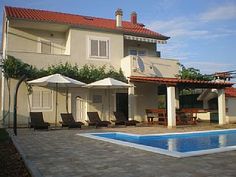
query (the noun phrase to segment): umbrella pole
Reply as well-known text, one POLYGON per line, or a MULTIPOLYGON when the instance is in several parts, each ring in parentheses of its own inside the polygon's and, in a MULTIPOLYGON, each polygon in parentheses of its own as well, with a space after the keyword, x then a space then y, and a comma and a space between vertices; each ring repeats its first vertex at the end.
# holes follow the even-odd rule
POLYGON ((55 128, 57 125, 57 113, 58 99, 58 83, 56 83, 56 104, 55 117, 55 128))
POLYGON ((67 113, 69 113, 68 104, 68 87, 66 87, 66 109, 67 113))
POLYGON ((109 110, 109 122, 110 120, 110 89, 108 89, 108 98, 109 110))

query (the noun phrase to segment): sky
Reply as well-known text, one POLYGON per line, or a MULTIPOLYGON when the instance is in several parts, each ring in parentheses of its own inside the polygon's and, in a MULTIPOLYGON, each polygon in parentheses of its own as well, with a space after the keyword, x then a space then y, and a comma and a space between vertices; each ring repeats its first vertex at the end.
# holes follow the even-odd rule
POLYGON ((0 22, 2 25, 2 13, 4 6, 8 6, 23 7, 41 9, 78 14, 82 15, 102 17, 105 18, 114 18, 114 13, 117 8, 121 8, 123 11, 123 20, 130 20, 130 14, 132 11, 136 11, 138 15, 138 22, 144 24, 149 28, 164 35, 171 37, 166 44, 160 44, 157 46, 157 50, 161 51, 162 58, 177 59, 183 64, 188 67, 192 67, 200 69, 201 73, 207 74, 211 74, 215 72, 236 70, 236 0, 98 0, 26 0, 0 0, 0 8, 2 9, 0 13, 0 22))

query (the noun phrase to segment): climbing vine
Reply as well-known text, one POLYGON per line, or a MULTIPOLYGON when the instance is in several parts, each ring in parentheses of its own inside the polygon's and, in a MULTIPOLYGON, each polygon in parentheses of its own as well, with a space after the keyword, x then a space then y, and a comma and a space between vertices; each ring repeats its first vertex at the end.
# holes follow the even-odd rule
POLYGON ((121 69, 118 71, 111 67, 103 66, 97 67, 93 65, 85 65, 81 68, 77 65, 73 65, 69 63, 68 62, 63 64, 61 63, 57 65, 52 65, 46 68, 43 68, 39 69, 33 66, 23 62, 19 59, 16 58, 12 56, 8 56, 8 58, 3 62, 4 75, 6 78, 10 78, 19 79, 22 75, 26 75, 27 79, 30 80, 38 78, 49 75, 58 73, 71 78, 87 83, 90 83, 107 77, 111 77, 118 80, 126 82, 126 79, 121 69))

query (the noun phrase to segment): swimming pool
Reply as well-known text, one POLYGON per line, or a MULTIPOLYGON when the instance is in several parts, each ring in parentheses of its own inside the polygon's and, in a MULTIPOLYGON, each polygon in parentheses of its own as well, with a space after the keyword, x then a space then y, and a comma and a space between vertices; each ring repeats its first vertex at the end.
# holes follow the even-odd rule
POLYGON ((230 129, 226 130, 202 131, 197 132, 181 133, 160 134, 140 135, 123 133, 117 132, 97 133, 93 133, 79 134, 79 135, 91 138, 105 141, 117 144, 122 145, 128 146, 144 150, 154 152, 171 156, 176 157, 183 157, 194 156, 213 153, 228 151, 232 150, 236 150, 236 129, 230 129))

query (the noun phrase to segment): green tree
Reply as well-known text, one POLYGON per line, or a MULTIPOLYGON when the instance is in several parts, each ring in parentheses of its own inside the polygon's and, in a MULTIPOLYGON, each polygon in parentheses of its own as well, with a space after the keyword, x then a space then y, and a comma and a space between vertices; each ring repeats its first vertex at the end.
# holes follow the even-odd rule
POLYGON ((184 65, 180 64, 179 63, 180 68, 179 72, 178 77, 182 79, 198 80, 210 81, 214 79, 211 75, 209 75, 201 74, 199 69, 196 69, 192 67, 188 68, 187 69, 184 65))

